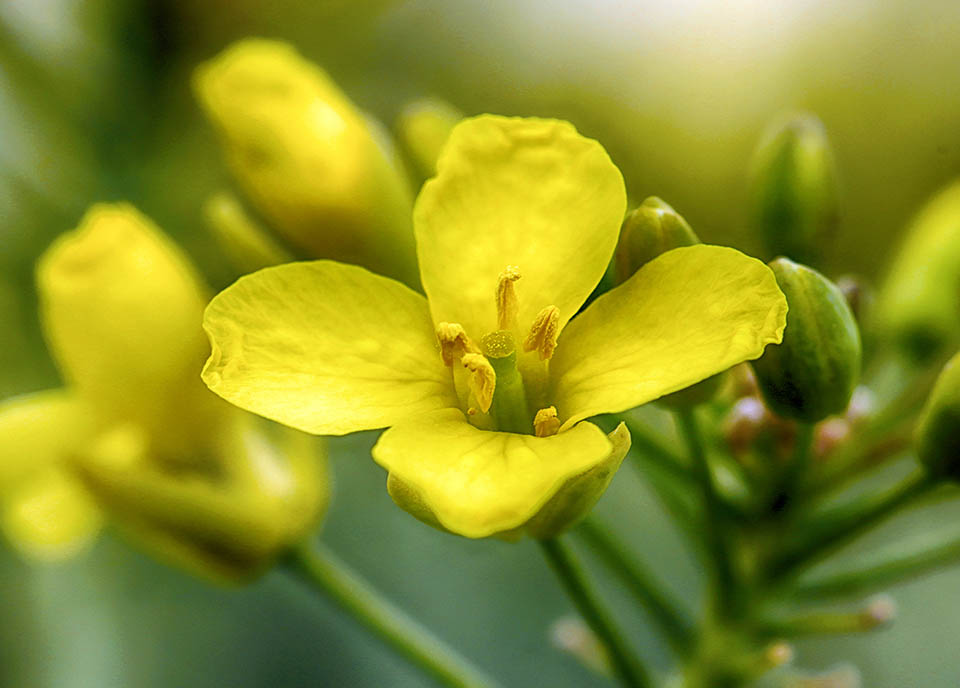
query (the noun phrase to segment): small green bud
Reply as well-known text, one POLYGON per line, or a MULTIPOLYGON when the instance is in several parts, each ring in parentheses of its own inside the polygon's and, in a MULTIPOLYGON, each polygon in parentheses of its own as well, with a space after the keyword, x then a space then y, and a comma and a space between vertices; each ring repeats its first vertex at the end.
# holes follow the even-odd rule
POLYGON ((751 222, 771 255, 785 255, 802 262, 815 263, 820 256, 822 247, 827 244, 838 222, 839 193, 836 167, 823 124, 814 115, 801 113, 776 122, 767 129, 754 155, 750 177, 751 222))
POLYGON ((675 248, 699 244, 700 240, 685 219, 669 205, 657 197, 648 197, 640 206, 629 213, 622 224, 619 240, 614 257, 617 283, 623 283, 641 267, 663 253, 675 248))
MULTIPOLYGON (((695 245, 701 242, 686 220, 669 205, 658 197, 650 196, 640 206, 629 213, 623 222, 614 258, 616 284, 624 282, 644 265, 660 255, 675 248, 695 245)), ((705 403, 714 397, 722 385, 725 376, 721 373, 684 389, 662 397, 658 402, 672 408, 685 408, 705 403)))
POLYGON ((753 363, 759 386, 767 404, 779 415, 807 422, 815 422, 846 409, 859 377, 861 361, 861 340, 854 317, 841 291, 817 271, 783 258, 778 258, 769 264, 788 303, 787 324, 781 345, 768 345, 762 357, 753 363))
POLYGON ((918 456, 928 470, 936 475, 954 480, 960 480, 960 352, 946 364, 937 381, 921 415, 915 438, 915 445, 918 456))
POLYGON ((428 98, 415 101, 406 105, 399 115, 395 126, 398 139, 406 152, 420 177, 426 179, 435 175, 437 159, 453 128, 465 116, 462 112, 445 101, 434 98, 428 98))
POLYGON ((960 345, 960 208, 960 181, 956 181, 930 200, 912 222, 877 299, 876 313, 880 332, 893 340, 904 350, 918 360, 924 360, 960 345))

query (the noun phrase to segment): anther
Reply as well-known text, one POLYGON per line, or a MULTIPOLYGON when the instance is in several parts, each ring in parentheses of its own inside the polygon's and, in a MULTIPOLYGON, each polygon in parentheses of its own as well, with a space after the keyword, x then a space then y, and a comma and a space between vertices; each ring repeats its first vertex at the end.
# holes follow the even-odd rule
POLYGON ((535 318, 528 335, 523 344, 524 351, 538 351, 540 360, 547 360, 551 358, 556 347, 559 330, 559 309, 552 305, 546 307, 539 312, 535 318))
POLYGON ((518 309, 518 303, 514 283, 521 278, 518 266, 507 266, 505 270, 499 275, 496 293, 496 302, 498 318, 498 330, 512 330, 516 325, 518 309))
POLYGON ((484 355, 476 353, 467 353, 462 356, 461 361, 464 367, 469 373, 468 385, 475 398, 480 409, 483 413, 487 413, 491 406, 496 385, 496 375, 492 366, 484 355))
POLYGON ((557 410, 555 406, 549 407, 538 410, 534 418, 534 429, 536 437, 548 437, 557 434, 561 424, 557 415, 557 410))
POLYGON ((440 322, 436 329, 436 335, 440 345, 443 362, 448 366, 452 366, 453 362, 467 353, 479 354, 480 350, 468 337, 463 327, 459 323, 440 322))

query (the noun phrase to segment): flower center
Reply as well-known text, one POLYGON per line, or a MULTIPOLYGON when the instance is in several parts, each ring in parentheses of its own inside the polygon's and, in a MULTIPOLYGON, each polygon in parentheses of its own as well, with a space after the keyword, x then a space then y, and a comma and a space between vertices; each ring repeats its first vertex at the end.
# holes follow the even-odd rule
MULTIPOLYGON (((519 301, 515 284, 522 277, 518 267, 509 265, 499 276, 495 292, 498 329, 483 336, 478 347, 459 323, 438 323, 436 333, 443 362, 451 368, 455 387, 471 423, 479 428, 547 437, 556 434, 561 424, 554 406, 542 408, 533 414, 518 359, 518 351, 514 334, 518 329, 519 301)), ((551 305, 542 309, 535 317, 523 342, 523 353, 536 352, 539 362, 529 356, 526 365, 540 367, 542 372, 553 354, 559 333, 559 308, 551 305)))

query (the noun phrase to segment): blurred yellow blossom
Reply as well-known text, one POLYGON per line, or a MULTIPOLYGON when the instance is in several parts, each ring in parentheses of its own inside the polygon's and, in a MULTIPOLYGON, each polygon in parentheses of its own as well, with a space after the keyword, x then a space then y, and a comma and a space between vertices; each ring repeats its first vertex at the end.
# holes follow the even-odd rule
POLYGON ((390 148, 389 138, 380 127, 356 108, 322 69, 301 57, 293 47, 285 43, 259 39, 241 40, 195 71, 194 84, 198 99, 220 136, 227 162, 235 179, 251 204, 292 245, 309 257, 336 259, 364 266, 416 286, 416 259, 410 216, 412 198, 409 186, 390 148))
POLYGON ((208 574, 233 578, 251 573, 314 523, 326 499, 324 467, 305 435, 286 430, 272 440, 264 423, 223 403, 203 387, 197 376, 206 348, 199 320, 208 293, 186 257, 146 218, 129 205, 94 205, 76 230, 60 237, 38 262, 37 279, 44 330, 67 387, 8 400, 0 408, 0 486, 4 530, 10 541, 29 554, 53 559, 74 552, 97 532, 104 512, 167 557, 208 574))

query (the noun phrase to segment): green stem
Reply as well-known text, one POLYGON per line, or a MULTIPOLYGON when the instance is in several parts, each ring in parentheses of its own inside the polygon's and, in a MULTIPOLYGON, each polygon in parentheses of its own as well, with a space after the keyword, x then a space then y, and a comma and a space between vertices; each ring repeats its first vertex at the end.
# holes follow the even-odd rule
POLYGON ((321 547, 314 549, 305 543, 291 550, 286 560, 289 570, 312 587, 324 593, 395 650, 442 685, 454 688, 494 688, 498 684, 474 667, 465 659, 400 610, 382 598, 329 551, 321 547))
POLYGON ((790 591, 794 597, 804 599, 821 599, 847 597, 866 594, 887 586, 960 561, 960 536, 952 533, 948 538, 941 537, 932 544, 925 536, 919 546, 905 547, 900 544, 878 563, 863 569, 843 572, 821 578, 798 582, 790 591))
POLYGON ((877 497, 873 495, 837 509, 808 523, 796 523, 793 530, 801 536, 792 543, 788 543, 778 558, 774 560, 768 573, 768 580, 775 581, 787 578, 818 561, 847 542, 873 527, 936 486, 940 483, 925 473, 914 476, 887 493, 877 497))
POLYGON ((568 547, 557 539, 539 540, 543 553, 569 596, 588 625, 607 648, 616 675, 622 684, 628 688, 648 688, 653 685, 648 673, 631 651, 612 618, 587 580, 586 575, 568 547))
POLYGON ((689 651, 692 640, 692 623, 680 610, 680 606, 667 594, 642 565, 634 560, 620 543, 592 519, 588 517, 580 526, 578 531, 649 612, 651 617, 661 630, 673 649, 681 655, 689 651))
POLYGON ((894 608, 890 600, 881 598, 869 604, 862 609, 848 612, 815 612, 789 618, 759 622, 755 631, 771 638, 794 638, 802 636, 836 634, 864 633, 882 628, 893 620, 894 608))
POLYGON ((654 431, 646 425, 631 418, 621 417, 630 432, 632 445, 638 451, 647 459, 654 462, 666 472, 679 481, 689 485, 692 481, 686 461, 674 451, 660 434, 654 431))
POLYGON ((815 425, 811 423, 798 423, 796 432, 794 453, 779 480, 779 485, 775 495, 776 504, 774 506, 775 510, 779 511, 792 508, 794 497, 800 490, 809 473, 815 436, 815 425))
POLYGON ((676 414, 682 433, 686 440, 692 461, 692 468, 701 487, 704 506, 704 521, 703 525, 711 555, 718 609, 720 613, 726 615, 732 610, 735 587, 735 580, 726 530, 724 526, 722 502, 718 496, 707 457, 704 441, 693 409, 679 409, 676 414))

